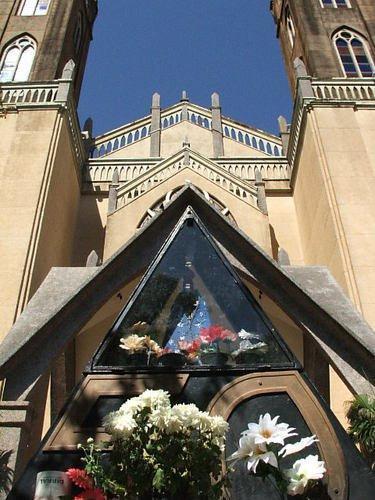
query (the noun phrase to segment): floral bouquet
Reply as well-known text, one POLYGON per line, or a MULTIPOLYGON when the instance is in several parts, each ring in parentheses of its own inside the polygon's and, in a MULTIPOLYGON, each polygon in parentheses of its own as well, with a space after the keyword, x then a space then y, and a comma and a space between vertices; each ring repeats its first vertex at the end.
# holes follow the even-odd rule
POLYGON ((324 462, 319 460, 318 455, 311 455, 296 461, 290 469, 281 468, 280 462, 285 457, 301 451, 318 441, 315 436, 306 437, 295 443, 284 444, 285 440, 298 435, 287 423, 277 423, 279 416, 273 418, 267 413, 260 416, 258 423, 248 423, 248 430, 243 431, 239 443, 239 449, 226 460, 235 462, 242 460, 246 462, 249 473, 265 478, 269 478, 274 482, 275 486, 282 494, 286 493, 292 496, 305 494, 316 485, 317 481, 322 479, 326 471, 324 462))
POLYGON ((240 340, 238 349, 232 352, 233 359, 236 359, 237 363, 249 363, 259 361, 261 356, 268 351, 268 345, 262 341, 260 335, 256 333, 250 332, 243 329, 237 334, 240 340))
POLYGON ((135 498, 148 500, 152 498, 193 499, 198 498, 217 499, 221 498, 223 486, 229 481, 222 475, 221 456, 225 443, 225 435, 228 429, 228 423, 220 416, 211 416, 206 412, 202 412, 193 404, 183 404, 171 405, 169 394, 162 390, 146 390, 143 394, 126 401, 119 410, 111 413, 104 420, 105 429, 111 436, 111 441, 105 446, 113 448, 106 463, 100 450, 90 439, 87 446, 83 447, 85 468, 82 489, 86 488, 94 491, 97 496, 83 496, 75 498, 97 498, 101 500, 109 498, 135 498))
POLYGON ((125 351, 128 357, 128 361, 132 364, 133 361, 135 365, 141 364, 149 364, 152 357, 161 355, 162 351, 161 347, 148 335, 140 335, 140 333, 145 333, 149 331, 149 325, 144 322, 138 322, 132 326, 129 330, 131 334, 125 337, 120 339, 119 347, 125 351))
POLYGON ((180 340, 178 344, 178 346, 181 352, 185 354, 187 358, 190 362, 195 362, 199 356, 201 347, 202 341, 200 337, 197 338, 190 342, 184 340, 180 340))

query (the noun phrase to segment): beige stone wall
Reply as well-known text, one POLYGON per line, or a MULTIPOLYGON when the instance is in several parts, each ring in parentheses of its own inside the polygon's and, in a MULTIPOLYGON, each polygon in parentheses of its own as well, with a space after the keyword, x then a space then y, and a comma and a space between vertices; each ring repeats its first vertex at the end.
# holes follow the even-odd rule
POLYGON ((347 108, 315 108, 309 113, 296 177, 294 195, 305 263, 327 265, 335 277, 370 324, 375 325, 375 199, 373 195, 375 187, 375 118, 371 110, 347 108))
POLYGON ((75 207, 79 197, 79 190, 63 116, 56 110, 20 110, 16 113, 9 113, 0 120, 0 220, 0 229, 1 233, 0 250, 1 257, 0 268, 0 316, 2 320, 0 328, 0 338, 8 331, 13 322, 17 311, 20 312, 26 301, 47 273, 51 265, 70 265, 69 256, 72 240, 72 231, 75 207))
POLYGON ((303 265, 304 263, 300 235, 294 202, 292 196, 267 196, 267 203, 273 254, 274 258, 277 259, 277 252, 279 247, 283 248, 288 253, 291 265, 303 265))
POLYGON ((105 232, 107 220, 108 202, 107 193, 103 195, 94 194, 82 194, 79 207, 75 237, 73 261, 73 265, 80 266, 84 266, 88 256, 94 249, 101 259, 103 256, 103 252, 105 232))
POLYGON ((148 208, 166 195, 169 191, 185 184, 187 180, 221 201, 230 211, 239 227, 259 244, 271 256, 271 245, 268 218, 257 209, 251 206, 190 169, 184 169, 177 174, 115 212, 108 217, 105 241, 104 260, 106 260, 135 234, 137 227, 143 218, 148 208))

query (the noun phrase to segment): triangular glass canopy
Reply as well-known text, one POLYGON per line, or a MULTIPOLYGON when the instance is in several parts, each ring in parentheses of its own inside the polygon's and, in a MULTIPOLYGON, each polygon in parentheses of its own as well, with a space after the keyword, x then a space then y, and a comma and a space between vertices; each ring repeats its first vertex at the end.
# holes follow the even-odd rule
POLYGON ((191 208, 189 207, 156 258, 95 355, 92 366, 94 371, 145 368, 156 369, 160 367, 171 366, 187 369, 202 369, 214 366, 232 368, 250 366, 257 368, 291 368, 295 363, 293 358, 268 319, 249 291, 243 284, 191 208))

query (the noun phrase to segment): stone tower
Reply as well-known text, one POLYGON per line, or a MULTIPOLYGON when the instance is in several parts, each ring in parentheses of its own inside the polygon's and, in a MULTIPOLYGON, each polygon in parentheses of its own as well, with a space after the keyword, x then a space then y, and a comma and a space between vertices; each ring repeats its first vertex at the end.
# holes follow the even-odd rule
POLYGON ((277 27, 277 36, 279 37, 289 79, 293 89, 295 82, 294 60, 298 58, 304 63, 308 74, 316 78, 355 77, 371 77, 375 69, 373 63, 373 57, 375 50, 375 13, 370 1, 364 0, 291 0, 286 2, 279 0, 273 0, 272 5, 272 11, 277 27))
POLYGON ((84 154, 76 113, 76 105, 79 94, 92 32, 92 27, 97 11, 96 0, 15 0, 0 3, 0 79, 1 101, 0 129, 1 143, 0 175, 1 247, 0 281, 4 284, 0 293, 2 325, 0 335, 3 336, 53 265, 70 265, 72 241, 79 198, 79 170, 84 154))
POLYGON ((275 0, 272 4, 272 11, 275 19, 290 82, 293 88, 295 104, 287 154, 293 170, 291 182, 304 251, 307 264, 326 264, 371 325, 375 323, 375 290, 371 284, 375 275, 375 225, 375 206, 372 192, 375 186, 375 156, 374 141, 375 115, 371 102, 374 98, 375 43, 375 11, 373 3, 365 0, 296 0, 285 2, 275 0))

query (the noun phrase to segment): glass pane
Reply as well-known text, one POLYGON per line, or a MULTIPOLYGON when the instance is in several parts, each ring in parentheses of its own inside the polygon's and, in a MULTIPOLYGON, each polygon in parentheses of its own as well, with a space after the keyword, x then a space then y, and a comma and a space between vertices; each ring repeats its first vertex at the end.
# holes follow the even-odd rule
POLYGON ((47 12, 49 4, 49 0, 39 0, 35 11, 35 15, 45 15, 47 12))
MULTIPOLYGON (((235 408, 228 420, 230 428, 228 433, 225 453, 227 457, 237 450, 242 431, 246 430, 249 422, 258 422, 260 415, 268 413, 273 417, 280 416, 278 423, 286 423, 297 430, 298 435, 285 442, 294 443, 305 437, 313 435, 292 399, 285 393, 277 393, 257 396, 244 401, 235 408)), ((281 497, 273 482, 248 474, 244 460, 235 465, 234 472, 231 476, 231 498, 238 500, 265 500, 280 500, 281 497)), ((290 468, 295 461, 308 455, 318 455, 321 460, 318 447, 315 443, 309 447, 297 453, 286 457, 281 460, 283 468, 290 468)), ((328 499, 324 492, 320 492, 319 500, 324 500, 328 499)), ((299 496, 295 498, 303 498, 299 496)))
POLYGON ((14 76, 15 69, 16 69, 19 57, 20 49, 17 47, 13 47, 7 52, 0 74, 0 81, 5 82, 12 81, 14 76))
POLYGON ((33 63, 34 53, 35 52, 33 47, 29 46, 22 53, 21 57, 19 61, 18 67, 14 77, 14 81, 25 81, 28 79, 32 64, 33 63))
POLYGON ((26 16, 30 16, 34 15, 36 4, 37 4, 37 0, 25 0, 24 4, 21 11, 21 15, 26 16))
POLYGON ((199 367, 206 365, 232 366, 245 364, 254 365, 283 365, 290 361, 276 339, 277 335, 252 296, 223 261, 217 250, 194 219, 186 219, 174 239, 144 285, 138 289, 134 302, 124 310, 100 352, 99 365, 104 366, 119 366, 134 365, 163 366, 172 364, 199 367))

